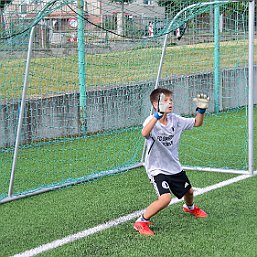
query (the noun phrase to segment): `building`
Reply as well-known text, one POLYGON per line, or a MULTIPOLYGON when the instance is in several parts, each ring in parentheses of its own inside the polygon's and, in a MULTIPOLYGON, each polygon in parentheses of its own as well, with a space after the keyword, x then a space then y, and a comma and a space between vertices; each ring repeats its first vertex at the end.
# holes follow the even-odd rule
MULTIPOLYGON (((157 1, 151 0, 136 0, 129 4, 122 4, 107 0, 86 0, 84 4, 85 30, 88 31, 99 31, 99 28, 103 28, 109 31, 128 36, 132 36, 136 33, 140 33, 145 34, 147 24, 151 21, 157 23, 165 18, 165 11, 163 7, 158 6, 157 1)), ((47 43, 56 44, 67 42, 72 42, 76 41, 77 35, 76 36, 78 23, 77 18, 77 1, 75 2, 70 1, 70 5, 63 5, 63 1, 56 2, 53 6, 49 5, 51 1, 47 0, 40 1, 30 0, 13 0, 11 4, 6 7, 3 15, 7 29, 14 26, 25 26, 38 16, 48 3, 49 7, 50 12, 43 13, 42 18, 39 23, 41 27, 37 33, 37 34, 41 34, 39 42, 41 47, 45 47, 47 43)))

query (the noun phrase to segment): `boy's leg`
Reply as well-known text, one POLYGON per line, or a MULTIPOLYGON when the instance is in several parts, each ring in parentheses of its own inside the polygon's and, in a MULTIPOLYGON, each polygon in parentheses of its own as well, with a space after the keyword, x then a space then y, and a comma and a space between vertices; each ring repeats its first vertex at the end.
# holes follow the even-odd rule
POLYGON ((184 203, 183 208, 183 210, 192 214, 197 217, 201 217, 203 218, 208 216, 208 214, 201 209, 195 205, 194 204, 194 199, 193 190, 191 187, 184 196, 185 205, 184 203))
POLYGON ((188 206, 192 206, 194 202, 194 198, 192 186, 186 193, 184 196, 184 200, 185 202, 188 206))
POLYGON ((171 194, 169 193, 167 193, 160 196, 159 197, 159 198, 148 206, 144 214, 140 217, 137 220, 134 224, 134 227, 140 234, 145 235, 154 235, 154 233, 149 227, 150 224, 153 224, 148 220, 156 214, 161 210, 168 206, 171 200, 171 194))
POLYGON ((149 220, 150 218, 156 214, 161 210, 167 207, 169 204, 171 200, 171 194, 169 193, 167 193, 160 196, 159 197, 159 198, 148 206, 143 216, 144 216, 144 218, 149 220))

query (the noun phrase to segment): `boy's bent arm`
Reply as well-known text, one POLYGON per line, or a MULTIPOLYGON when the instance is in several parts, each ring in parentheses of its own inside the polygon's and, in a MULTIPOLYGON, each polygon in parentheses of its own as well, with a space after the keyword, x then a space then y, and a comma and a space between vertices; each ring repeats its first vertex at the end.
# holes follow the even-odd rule
POLYGON ((143 127, 142 132, 142 136, 144 137, 148 137, 150 134, 152 130, 157 122, 157 119, 154 117, 143 127))
POLYGON ((202 126, 204 118, 204 114, 202 114, 198 112, 197 113, 195 119, 195 124, 194 125, 195 127, 199 127, 202 126))

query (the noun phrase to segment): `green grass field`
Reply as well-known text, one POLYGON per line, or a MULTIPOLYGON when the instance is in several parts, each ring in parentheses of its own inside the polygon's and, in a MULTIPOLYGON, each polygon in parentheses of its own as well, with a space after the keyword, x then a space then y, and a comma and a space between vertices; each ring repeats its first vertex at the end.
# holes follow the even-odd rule
MULTIPOLYGON (((161 53, 161 47, 157 48, 143 48, 124 51, 111 52, 107 54, 88 54, 86 57, 86 75, 87 87, 98 86, 105 86, 117 84, 138 83, 138 81, 145 81, 154 80, 157 74, 161 53)), ((35 96, 65 92, 71 92, 78 91, 78 75, 77 54, 72 56, 39 58, 34 58, 31 60, 29 85, 27 95, 35 96)), ((165 60, 162 71, 162 77, 166 77, 171 75, 183 75, 213 71, 214 59, 213 54, 214 48, 213 43, 205 43, 192 46, 183 46, 168 47, 165 56, 165 60)), ((7 61, 3 59, 0 63, 0 79, 1 83, 0 98, 6 99, 21 97, 25 64, 25 59, 11 59, 7 61)), ((247 62, 247 41, 231 41, 222 43, 220 51, 221 68, 228 68, 244 66, 247 62)), ((255 63, 257 60, 257 53, 255 57, 255 63)))
MULTIPOLYGON (((60 184, 94 174, 107 170, 112 170, 123 166, 127 166, 139 162, 142 152, 144 139, 140 136, 140 128, 134 128, 123 131, 118 131, 111 133, 107 133, 100 135, 94 135, 84 138, 68 138, 53 142, 38 143, 37 145, 27 146, 20 147, 17 162, 15 174, 14 193, 28 191, 52 185, 60 184), (131 145, 134 147, 129 147, 131 145)), ((0 185, 1 193, 7 193, 13 155, 12 149, 8 149, 11 151, 0 152, 0 161, 2 172, 0 176, 3 183, 0 185)))
MULTIPOLYGON (((256 219, 257 205, 256 190, 257 176, 248 179, 197 197, 195 202, 209 213, 209 217, 203 220, 195 218, 183 213, 180 203, 171 206, 153 218, 155 237, 142 237, 132 228, 133 220, 39 255, 47 257, 74 256, 152 257, 156 256, 229 257, 257 257, 257 237, 256 219)), ((91 182, 0 205, 0 240, 1 244, 0 257, 7 257, 39 246, 98 225, 145 208, 156 197, 153 188, 149 183, 143 168, 139 168, 118 175, 105 177, 91 182)), ((115 137, 111 134, 97 135, 81 139, 66 139, 55 142, 49 142, 22 148, 19 154, 14 187, 15 192, 27 191, 77 178, 107 169, 113 169, 121 165, 132 164, 140 160, 143 143, 139 128, 134 128, 115 137)), ((184 165, 191 165, 243 169, 247 168, 246 118, 244 109, 237 109, 223 114, 207 116, 203 127, 185 133, 181 143, 181 160, 184 165)), ((160 56, 160 48, 151 48, 99 55, 89 55, 87 61, 87 82, 89 86, 109 85, 126 81, 135 81, 148 80, 150 72, 155 79, 160 56)), ((30 84, 28 94, 34 96, 59 92, 77 91, 77 56, 54 58, 37 58, 32 61, 30 84)), ((168 47, 166 55, 166 61, 163 68, 163 76, 170 76, 172 67, 172 74, 188 74, 213 70, 213 44, 200 44, 193 47, 168 47)), ((21 94, 25 60, 10 60, 0 63, 1 99, 18 98, 21 94)), ((243 65, 247 62, 247 50, 245 45, 237 42, 228 42, 221 47, 221 66, 225 68, 243 65)), ((203 188, 236 176, 228 174, 189 171, 188 175, 195 187, 203 188)), ((6 196, 11 168, 12 151, 3 149, 0 153, 1 168, 0 179, 0 193, 6 196)), ((257 166, 257 140, 255 136, 255 170, 257 166)), ((255 107, 255 132, 257 129, 257 115, 255 107)))
MULTIPOLYGON (((257 202, 256 197, 256 190, 257 176, 197 197, 194 201, 210 214, 207 219, 198 219, 182 212, 182 203, 175 204, 164 210, 153 218, 153 228, 156 234, 154 237, 142 237, 132 228, 133 220, 47 252, 37 255, 46 257, 63 256, 103 256, 124 257, 172 256, 215 257, 222 256, 255 257, 257 251, 256 236, 257 232, 256 221, 257 202)), ((155 193, 146 176, 144 169, 140 168, 118 175, 103 178, 94 182, 48 193, 6 204, 1 206, 1 231, 0 236, 2 257, 13 255, 39 246, 112 220, 120 216, 144 209, 149 203, 155 199, 155 193)), ((187 172, 195 187, 205 187, 233 177, 233 175, 198 172, 187 172)))
MULTIPOLYGON (((29 146, 21 146, 19 151, 15 173, 14 192, 15 194, 48 187, 54 185, 60 185, 68 181, 75 181, 100 172, 128 166, 140 162, 143 148, 144 140, 141 135, 141 126, 125 130, 121 130, 97 135, 93 135, 85 138, 68 138, 51 142, 44 142, 29 146)), ((247 170, 247 143, 246 139, 247 131, 247 123, 244 108, 222 113, 218 115, 210 115, 206 116, 204 126, 185 132, 182 138, 181 145, 180 158, 184 166, 197 166, 217 168, 225 168, 241 170, 247 170)), ((9 182, 13 153, 12 149, 8 149, 11 151, 4 151, 0 152, 1 169, 2 171, 0 177, 2 182, 0 186, 0 194, 1 198, 5 197, 8 191, 9 182)), ((255 126, 256 128, 257 112, 255 107, 255 126)), ((257 144, 255 144, 255 150, 257 153, 257 144)))
MULTIPOLYGON (((256 190, 257 176, 196 197, 195 202, 210 214, 207 219, 198 219, 182 212, 182 203, 174 204, 153 218, 153 229, 156 234, 153 238, 140 236, 132 227, 134 219, 127 222, 38 255, 47 257, 62 256, 108 256, 119 257, 140 256, 144 257, 153 256, 175 256, 212 257, 225 256, 256 257, 257 247, 256 213, 257 209, 256 190)), ((87 183, 74 186, 0 205, 1 217, 1 225, 0 240, 2 245, 0 256, 7 257, 39 246, 98 225, 145 208, 156 198, 153 187, 149 183, 143 167, 123 173, 106 177, 87 183)), ((184 136, 181 147, 182 163, 191 155, 191 161, 213 162, 217 165, 223 166, 225 160, 237 167, 244 162, 244 146, 243 137, 238 141, 234 137, 235 143, 230 148, 226 148, 226 142, 231 146, 235 128, 246 129, 241 123, 244 119, 244 109, 225 114, 206 117, 205 125, 201 128, 195 129, 184 136), (220 138, 224 145, 217 143, 217 131, 224 131, 220 138), (196 146, 200 150, 204 146, 205 151, 196 151, 196 146), (224 127, 219 127, 220 121, 224 127), (199 146, 200 141, 203 145, 199 146)), ((45 169, 39 169, 40 165, 45 164, 54 153, 59 157, 63 156, 65 147, 58 151, 58 144, 47 144, 43 145, 44 155, 39 150, 40 146, 24 149, 23 156, 32 157, 34 165, 38 161, 38 173, 24 173, 23 183, 28 186, 31 181, 37 177, 39 183, 52 172, 45 173, 45 169)), ((231 174, 188 171, 188 175, 195 188, 203 188, 236 176, 231 174)), ((69 144, 75 149, 80 150, 80 140, 64 142, 67 149, 72 149, 69 144)), ((119 144, 118 139, 114 142, 111 161, 115 163, 115 156, 122 154, 120 150, 113 151, 119 144)), ((106 155, 102 155, 102 161, 93 162, 88 166, 103 165, 98 167, 104 168, 106 155)), ((96 140, 104 140, 100 137, 91 137, 95 140, 89 145, 91 150, 97 145, 96 140)), ((20 163, 20 167, 34 166, 24 158, 25 163, 20 163)), ((78 160, 74 150, 69 156, 72 160, 78 160)), ((110 145, 112 135, 105 135, 105 140, 110 145)), ((135 138, 128 136, 134 140, 138 141, 138 134, 133 131, 125 132, 135 134, 135 138)), ((60 170, 63 165, 58 162, 54 165, 60 165, 60 170)), ((75 161, 70 167, 77 166, 75 161)), ((257 151, 255 143, 255 157, 257 151)), ((126 144, 132 143, 125 140, 126 144)))

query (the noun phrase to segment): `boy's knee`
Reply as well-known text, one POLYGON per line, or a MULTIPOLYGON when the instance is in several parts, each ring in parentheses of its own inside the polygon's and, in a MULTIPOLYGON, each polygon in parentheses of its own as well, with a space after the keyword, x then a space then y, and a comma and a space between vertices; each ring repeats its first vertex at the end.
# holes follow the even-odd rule
POLYGON ((193 188, 191 187, 187 192, 186 194, 189 195, 193 195, 193 188))
POLYGON ((191 202, 193 200, 194 196, 193 190, 191 187, 186 193, 184 196, 184 198, 186 201, 190 201, 191 202))
POLYGON ((171 201, 171 194, 164 194, 160 196, 159 199, 160 200, 164 203, 162 204, 165 204, 167 207, 171 201))

